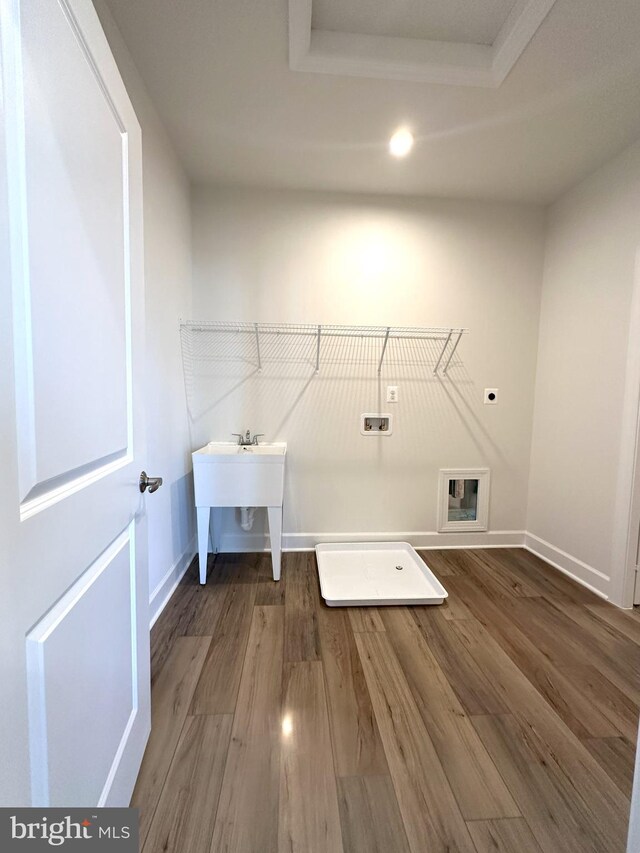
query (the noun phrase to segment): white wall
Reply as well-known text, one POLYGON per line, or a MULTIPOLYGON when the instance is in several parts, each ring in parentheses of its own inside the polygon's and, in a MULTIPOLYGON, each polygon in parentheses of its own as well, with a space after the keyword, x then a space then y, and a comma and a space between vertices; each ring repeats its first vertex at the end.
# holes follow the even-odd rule
POLYGON ((640 384, 636 363, 627 371, 629 353, 638 352, 638 342, 629 340, 630 319, 634 312, 637 252, 640 241, 640 144, 636 144, 571 191, 552 207, 549 214, 541 314, 528 518, 529 545, 619 603, 624 563, 624 540, 633 462, 631 447, 640 384))
MULTIPOLYGON (((433 200, 421 202, 393 198, 199 188, 193 196, 194 315, 197 319, 321 323, 467 326, 470 330, 458 349, 462 363, 452 368, 449 379, 434 378, 428 368, 386 365, 379 384, 374 365, 332 365, 314 376, 312 366, 267 366, 261 375, 246 369, 199 360, 187 365, 193 448, 248 427, 289 443, 284 529, 286 546, 303 546, 338 534, 410 534, 415 544, 431 544, 436 526, 437 471, 441 467, 489 466, 492 473, 489 537, 467 533, 464 541, 521 542, 523 537, 496 536, 496 531, 524 531, 544 228, 542 210, 526 206, 433 200), (395 414, 395 434, 384 439, 359 435, 359 413, 383 410, 395 414), (483 406, 483 387, 500 388, 499 406, 483 406), (387 384, 399 384, 400 402, 394 406, 383 402, 387 384)), ((263 547, 261 536, 244 540, 231 510, 225 520, 223 547, 263 547)), ((446 533, 445 545, 461 541, 446 533)))
POLYGON ((142 128, 143 163, 146 327, 146 367, 147 451, 144 465, 148 474, 162 476, 165 482, 158 492, 146 497, 149 538, 149 580, 152 618, 156 615, 183 567, 192 555, 194 530, 191 466, 179 332, 180 318, 191 314, 191 224, 189 184, 104 0, 96 0, 95 5, 142 128))

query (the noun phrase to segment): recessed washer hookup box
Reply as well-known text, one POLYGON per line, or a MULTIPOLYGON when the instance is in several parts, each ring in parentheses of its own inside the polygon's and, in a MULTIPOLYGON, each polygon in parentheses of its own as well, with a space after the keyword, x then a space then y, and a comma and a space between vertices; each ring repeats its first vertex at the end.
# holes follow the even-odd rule
POLYGON ((381 542, 377 543, 329 543, 315 546, 322 597, 329 606, 361 606, 441 604, 449 594, 410 544, 403 542, 381 542))

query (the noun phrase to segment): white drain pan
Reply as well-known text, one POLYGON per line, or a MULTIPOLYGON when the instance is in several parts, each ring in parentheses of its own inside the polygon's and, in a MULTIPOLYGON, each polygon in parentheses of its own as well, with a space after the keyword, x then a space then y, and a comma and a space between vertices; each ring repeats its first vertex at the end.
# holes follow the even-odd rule
POLYGON ((441 604, 448 594, 435 576, 410 544, 403 542, 380 542, 376 543, 331 543, 316 545, 316 551, 321 592, 328 606, 359 606, 441 604))

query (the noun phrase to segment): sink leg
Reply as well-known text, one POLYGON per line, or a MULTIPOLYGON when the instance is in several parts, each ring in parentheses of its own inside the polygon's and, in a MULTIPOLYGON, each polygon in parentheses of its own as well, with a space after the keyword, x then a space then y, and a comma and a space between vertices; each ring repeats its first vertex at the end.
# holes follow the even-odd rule
POLYGON ((209 534, 210 507, 207 506, 203 507, 197 507, 197 527, 198 543, 199 565, 199 576, 200 584, 206 584, 207 566, 207 558, 209 534))
POLYGON ((221 547, 222 512, 222 507, 213 507, 211 510, 211 518, 212 536, 213 552, 216 554, 220 553, 221 547))
POLYGON ((267 507, 271 548, 273 576, 274 581, 280 580, 281 566, 282 528, 282 506, 267 507))

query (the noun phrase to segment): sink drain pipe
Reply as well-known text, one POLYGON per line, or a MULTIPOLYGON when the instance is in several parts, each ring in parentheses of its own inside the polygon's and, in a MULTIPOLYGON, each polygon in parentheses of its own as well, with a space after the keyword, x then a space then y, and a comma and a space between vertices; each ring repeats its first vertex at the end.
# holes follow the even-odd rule
POLYGON ((256 507, 240 507, 240 520, 241 528, 245 531, 250 531, 253 525, 256 507))

